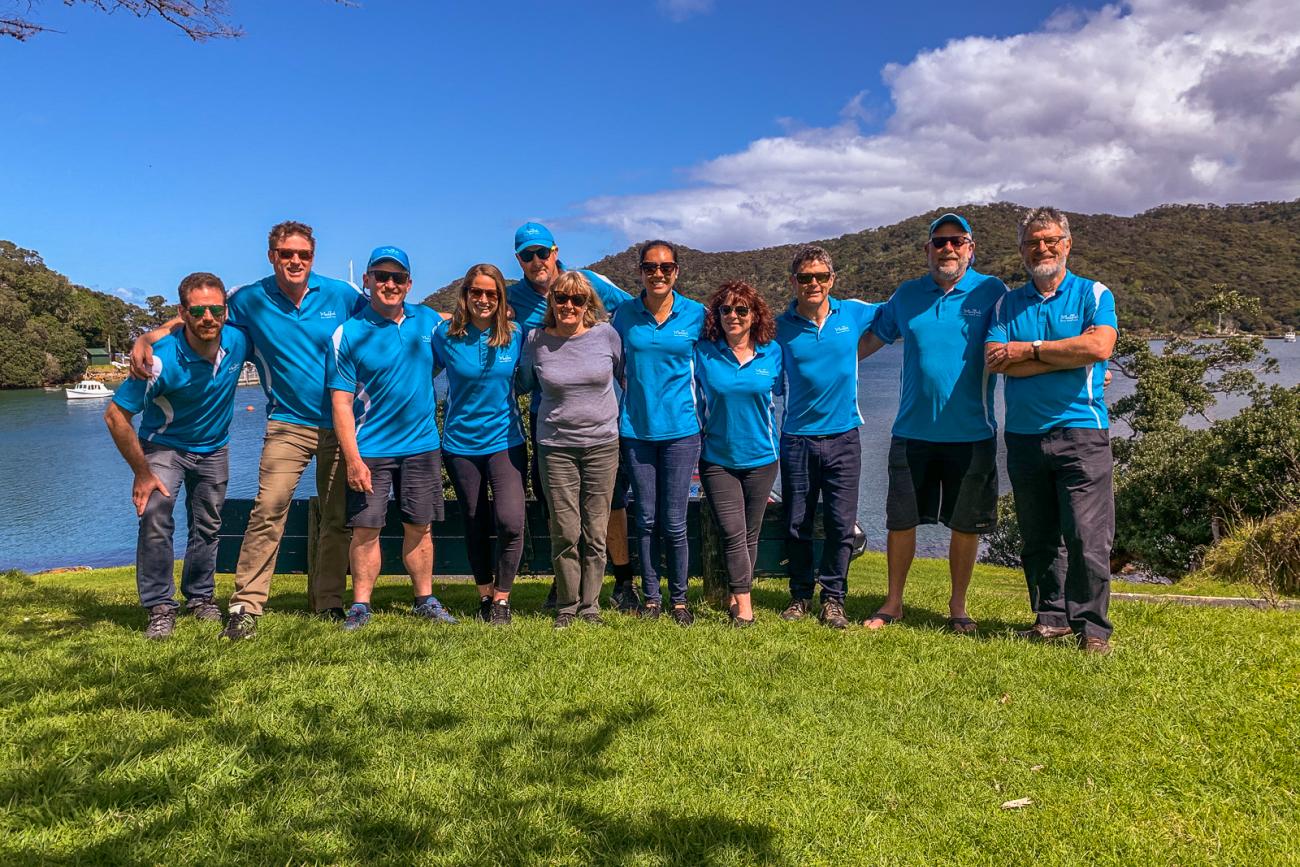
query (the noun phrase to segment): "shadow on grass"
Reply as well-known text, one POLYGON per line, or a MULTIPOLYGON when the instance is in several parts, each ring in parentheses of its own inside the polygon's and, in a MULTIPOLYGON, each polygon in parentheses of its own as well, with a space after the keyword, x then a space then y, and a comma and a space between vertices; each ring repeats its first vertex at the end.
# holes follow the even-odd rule
MULTIPOLYGON (((903 620, 895 627, 946 630, 949 616, 947 611, 938 611, 905 603, 903 620)), ((978 621, 979 631, 977 638, 981 640, 1004 638, 1012 630, 1026 628, 1033 620, 1026 605, 1026 618, 1022 621, 1011 622, 996 618, 981 616, 978 611, 972 610, 970 615, 978 621)), ((865 595, 850 595, 846 600, 846 614, 851 624, 859 625, 878 610, 885 600, 884 593, 869 593, 865 595)), ((790 599, 788 592, 756 587, 751 594, 756 610, 769 610, 777 617, 789 603, 790 599)), ((817 610, 815 603, 812 611, 817 610)))

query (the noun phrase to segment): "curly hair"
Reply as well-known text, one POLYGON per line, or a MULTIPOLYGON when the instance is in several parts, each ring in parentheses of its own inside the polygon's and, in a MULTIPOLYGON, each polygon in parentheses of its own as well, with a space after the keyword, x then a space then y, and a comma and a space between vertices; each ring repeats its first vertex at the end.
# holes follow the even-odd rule
POLYGON ((733 281, 722 284, 708 300, 704 330, 704 335, 707 340, 716 341, 723 337, 721 318, 717 308, 725 303, 744 305, 750 307, 751 327, 750 335, 756 345, 761 345, 771 342, 775 336, 775 322, 769 307, 753 286, 743 281, 733 281))

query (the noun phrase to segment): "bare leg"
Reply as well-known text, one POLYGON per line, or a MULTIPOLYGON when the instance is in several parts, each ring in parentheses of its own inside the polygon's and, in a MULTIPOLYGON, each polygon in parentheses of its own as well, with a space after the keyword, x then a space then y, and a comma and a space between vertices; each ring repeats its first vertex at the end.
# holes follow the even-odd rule
POLYGON ((349 553, 353 578, 353 603, 370 604, 372 591, 381 566, 381 558, 379 540, 380 528, 364 528, 358 527, 353 529, 349 553))
MULTIPOLYGON (((895 618, 903 616, 903 596, 906 579, 915 555, 916 541, 915 527, 907 530, 890 530, 887 536, 887 557, 888 583, 886 599, 878 610, 895 618)), ((871 617, 863 624, 869 629, 879 629, 887 625, 882 619, 871 617)))
POLYGON ((432 570, 434 549, 429 525, 416 525, 404 523, 403 560, 411 579, 415 597, 432 595, 432 570))
POLYGON ((949 562, 952 587, 952 594, 950 600, 950 617, 955 618, 967 618, 966 597, 978 551, 979 536, 975 534, 952 531, 949 552, 949 562))
POLYGON ((750 593, 731 594, 731 603, 734 607, 734 613, 737 618, 749 620, 754 618, 752 603, 752 597, 750 593))

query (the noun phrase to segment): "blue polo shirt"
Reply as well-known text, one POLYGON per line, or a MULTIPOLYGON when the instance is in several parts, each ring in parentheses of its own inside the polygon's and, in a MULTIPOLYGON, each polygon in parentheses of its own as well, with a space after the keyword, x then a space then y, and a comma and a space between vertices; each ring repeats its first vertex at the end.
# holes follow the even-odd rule
POLYGON ((871 332, 888 344, 903 337, 903 359, 898 413, 892 431, 894 436, 936 442, 976 442, 996 435, 993 377, 986 373, 984 354, 985 339, 996 302, 1007 292, 1002 280, 969 269, 947 294, 929 275, 902 283, 879 311, 871 332))
POLYGON ((703 305, 674 291, 671 312, 662 324, 644 306, 644 293, 635 301, 621 305, 610 322, 623 340, 625 376, 620 413, 620 433, 622 437, 656 441, 681 438, 700 433, 700 423, 695 394, 695 348, 702 335, 706 311, 703 305))
POLYGON ((724 339, 715 342, 701 340, 696 349, 696 378, 700 401, 703 432, 701 457, 706 460, 732 469, 748 469, 769 464, 779 458, 779 429, 776 422, 774 396, 783 393, 782 349, 774 342, 756 346, 754 358, 741 365, 724 339))
MULTIPOLYGON (((1114 299, 1110 290, 1102 283, 1086 279, 1068 272, 1053 296, 1044 299, 1032 282, 1008 292, 998 303, 987 337, 990 343, 1007 343, 1012 341, 1057 340, 1080 336, 1090 326, 1109 326, 1118 330, 1114 299)), ((1109 425, 1103 385, 1107 363, 1099 362, 1079 368, 1059 370, 1027 377, 1005 376, 1006 431, 1019 434, 1036 434, 1063 427, 1107 429, 1109 425)))
MULTIPOLYGON (((547 295, 538 293, 525 277, 507 288, 507 299, 514 313, 514 320, 526 331, 542 326, 547 305, 547 295)), ((579 273, 584 275, 603 304, 610 317, 620 305, 632 297, 604 276, 590 270, 580 269, 579 273)), ((559 271, 565 270, 561 264, 559 271)))
POLYGON ((821 328, 798 313, 795 300, 776 320, 776 338, 783 350, 783 369, 786 380, 786 407, 782 433, 803 436, 833 435, 846 432, 863 424, 857 403, 858 363, 858 341, 871 325, 880 305, 853 299, 842 300, 830 297, 828 315, 821 328))
POLYGON ((432 344, 433 335, 443 319, 427 306, 405 303, 405 317, 400 324, 383 317, 368 305, 358 316, 339 325, 332 336, 333 349, 328 362, 328 388, 353 393, 358 451, 365 458, 405 457, 439 449, 440 440, 436 422, 436 400, 434 388, 435 356, 432 344))
POLYGON ((183 331, 165 336, 153 346, 153 371, 149 380, 127 379, 115 393, 112 401, 131 414, 143 411, 139 432, 142 440, 183 451, 205 453, 216 451, 227 444, 233 414, 234 396, 243 363, 252 357, 251 343, 246 332, 238 327, 227 325, 221 331, 220 346, 214 363, 194 352, 183 331))
POLYGON ((343 323, 368 304, 366 297, 352 284, 313 274, 309 275, 306 294, 297 308, 280 290, 273 275, 235 290, 228 296, 228 322, 246 328, 253 342, 255 362, 266 397, 268 418, 321 429, 332 427, 331 409, 325 383, 325 369, 331 335, 343 323))
POLYGON ((446 370, 448 382, 448 399, 443 428, 444 449, 454 454, 471 456, 489 454, 523 443, 519 409, 514 388, 514 376, 519 363, 523 340, 523 329, 514 326, 509 344, 498 347, 489 346, 491 331, 482 331, 467 323, 464 336, 456 337, 449 334, 450 321, 442 321, 434 333, 433 342, 437 364, 446 370))

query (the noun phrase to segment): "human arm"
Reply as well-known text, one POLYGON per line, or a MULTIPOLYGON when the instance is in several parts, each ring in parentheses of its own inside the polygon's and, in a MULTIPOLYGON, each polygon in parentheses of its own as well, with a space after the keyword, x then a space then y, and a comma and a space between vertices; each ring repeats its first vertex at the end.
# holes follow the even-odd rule
POLYGON ((132 497, 138 516, 142 515, 152 493, 155 489, 165 497, 171 497, 170 492, 152 470, 145 457, 132 422, 132 413, 116 403, 111 402, 105 412, 104 419, 116 447, 134 473, 132 497))
POLYGON ((1093 325, 1078 336, 1056 340, 1044 340, 1040 345, 1036 360, 1032 341, 986 342, 986 365, 991 372, 1004 373, 1010 376, 1031 376, 1050 371, 1078 368, 1109 359, 1117 337, 1116 329, 1108 325, 1093 325))
POLYGON ((176 316, 154 329, 141 335, 135 341, 129 355, 131 376, 140 379, 147 379, 152 375, 153 367, 153 356, 152 347, 154 343, 183 326, 183 322, 180 316, 176 316))
POLYGON ((368 493, 373 493, 370 471, 360 456, 356 438, 355 416, 353 411, 354 393, 337 389, 331 389, 332 414, 335 432, 346 469, 347 483, 352 490, 368 493))
POLYGON ((868 357, 887 344, 872 331, 867 331, 860 338, 858 342, 858 359, 861 360, 868 357))

